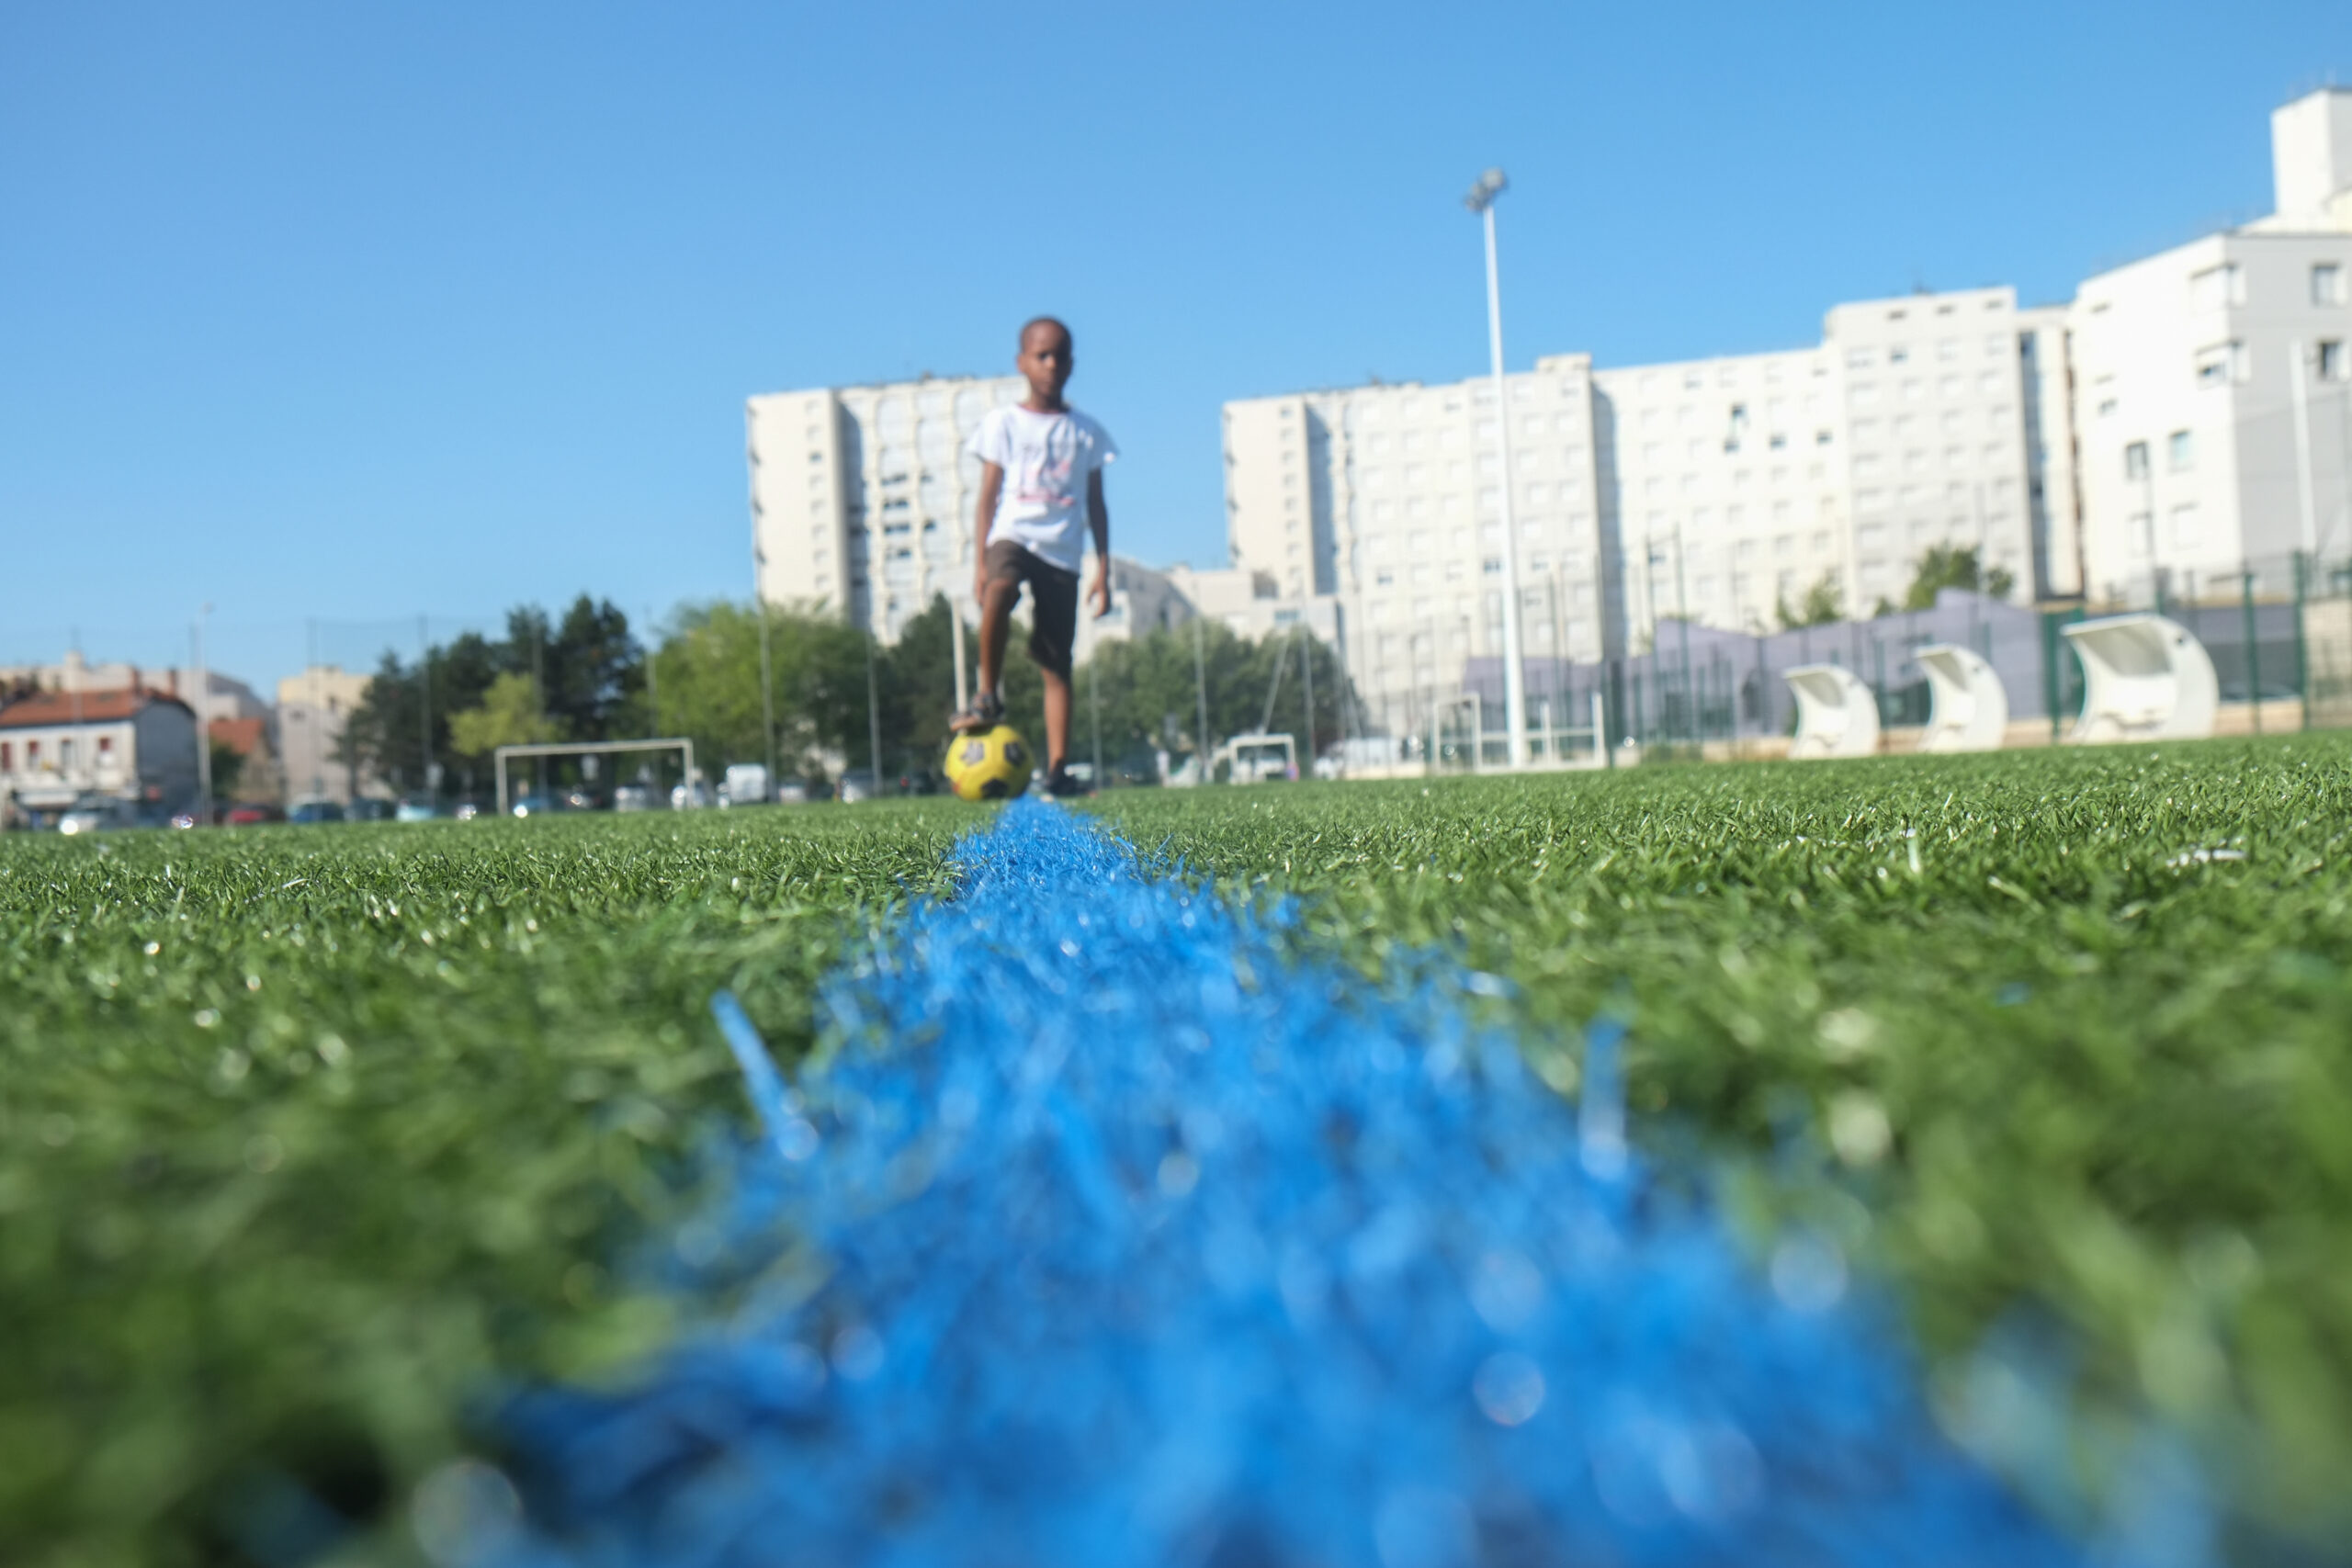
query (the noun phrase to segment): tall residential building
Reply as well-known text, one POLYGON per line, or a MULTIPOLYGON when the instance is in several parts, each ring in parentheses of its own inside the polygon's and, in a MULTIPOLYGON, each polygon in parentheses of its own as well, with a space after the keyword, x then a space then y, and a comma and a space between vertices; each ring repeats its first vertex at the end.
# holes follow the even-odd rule
MULTIPOLYGON (((1829 310, 1821 344, 1798 350, 1595 371, 1585 355, 1555 355, 1506 378, 1524 655, 1589 661, 1642 646, 1661 618, 1760 631, 1825 578, 1854 609, 1903 597, 1918 558, 1932 546, 1968 546, 2012 578, 2018 597, 2047 588, 2036 453, 2052 445, 2049 433, 2029 426, 2028 355, 2050 323, 2023 317, 2005 287, 1853 303, 1829 310)), ((1372 386, 1233 401, 1224 411, 1229 547, 1237 567, 1270 575, 1289 596, 1332 595, 1344 609, 1348 656, 1360 690, 1394 723, 1399 704, 1442 697, 1469 659, 1500 652, 1503 594, 1502 472, 1491 378, 1446 385, 1372 386)))
POLYGON ((2082 554, 2086 591, 2096 598, 2147 595, 2162 577, 2174 593, 2253 568, 2272 592, 2287 588, 2288 560, 2296 551, 2333 558, 2352 550, 2352 90, 2316 91, 2278 110, 2271 118, 2276 212, 2256 222, 2206 237, 2086 280, 2068 313, 2083 502, 2082 554))
MULTIPOLYGON (((1379 385, 1236 401, 1226 405, 1224 422, 1229 548, 1235 570, 1270 578, 1283 599, 1333 603, 1335 635, 1362 695, 1384 722, 1397 723, 1423 699, 1456 686, 1465 660, 1499 650, 1504 592, 1500 466, 1494 450, 1499 410, 1490 378, 1449 385, 1379 385)), ((1589 660, 1612 645, 1619 615, 1614 519, 1604 513, 1589 356, 1574 355, 1539 360, 1536 370, 1506 378, 1525 649, 1589 660)))
POLYGON ((887 640, 943 592, 971 615, 972 523, 979 465, 963 450, 990 408, 1019 401, 1026 389, 1020 378, 927 378, 914 381, 761 395, 747 400, 747 434, 758 595, 765 602, 833 610, 887 640))

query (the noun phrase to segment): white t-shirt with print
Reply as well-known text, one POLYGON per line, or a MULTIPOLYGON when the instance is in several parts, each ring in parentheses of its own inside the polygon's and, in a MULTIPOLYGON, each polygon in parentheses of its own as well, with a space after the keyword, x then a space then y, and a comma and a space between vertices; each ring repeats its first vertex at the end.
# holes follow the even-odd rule
POLYGON ((1003 479, 999 505, 989 534, 989 542, 1013 540, 1051 565, 1076 573, 1084 555, 1088 477, 1119 456, 1115 444, 1099 423, 1073 408, 1043 414, 1014 404, 993 409, 986 415, 967 448, 972 455, 1002 469, 1003 479))

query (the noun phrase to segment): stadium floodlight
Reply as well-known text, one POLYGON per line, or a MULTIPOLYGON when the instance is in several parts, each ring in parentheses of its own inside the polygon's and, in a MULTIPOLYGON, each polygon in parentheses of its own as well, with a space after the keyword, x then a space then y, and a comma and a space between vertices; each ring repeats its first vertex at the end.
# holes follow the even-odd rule
POLYGON ((1513 488, 1504 367, 1495 221, 1492 203, 1508 186, 1502 170, 1491 167, 1479 175, 1464 200, 1465 207, 1481 218, 1484 230, 1490 355, 1494 394, 1496 443, 1499 468, 1499 509, 1503 536, 1501 560, 1503 574, 1503 666, 1508 738, 1507 766, 1516 771, 1528 765, 1526 698, 1523 669, 1516 532, 1512 502, 1513 488))

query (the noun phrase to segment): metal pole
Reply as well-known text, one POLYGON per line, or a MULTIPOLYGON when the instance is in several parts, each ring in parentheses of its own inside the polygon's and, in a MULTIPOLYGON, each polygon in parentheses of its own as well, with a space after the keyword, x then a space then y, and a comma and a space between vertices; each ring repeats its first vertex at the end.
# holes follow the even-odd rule
MULTIPOLYGON (((765 599, 755 597, 754 607, 760 618, 760 668, 763 746, 770 781, 776 777, 776 753, 773 700, 772 664, 770 643, 771 613, 765 599)), ((871 630, 868 634, 869 684, 871 681, 871 630)))
POLYGON ((2294 591, 2291 625, 2295 682, 2301 708, 2301 729, 2310 729, 2310 710, 2308 653, 2305 638, 2304 616, 2310 573, 2310 559, 2299 551, 2292 558, 2294 591))
POLYGON ((2259 660, 2256 620, 2254 594, 2254 578, 2249 562, 2242 562, 2242 600, 2244 630, 2245 641, 2249 701, 2251 705, 2254 732, 2257 737, 2263 733, 2259 674, 2259 660))
POLYGON ((1469 204, 1482 217, 1485 243, 1491 369, 1496 406, 1497 450, 1500 466, 1500 516, 1503 532, 1504 593, 1503 648, 1509 767, 1521 770, 1527 762, 1524 672, 1522 668, 1517 547, 1512 500, 1512 480, 1495 224, 1493 199, 1506 187, 1500 170, 1489 170, 1479 179, 1469 204))
POLYGON ((1093 776, 1091 782, 1093 789, 1099 793, 1104 786, 1100 721, 1099 689, 1099 656, 1102 645, 1098 641, 1094 650, 1097 657, 1088 660, 1091 722, 1092 739, 1093 776))
POLYGON ((195 651, 197 705, 198 796, 198 821, 209 826, 212 817, 212 776, 209 726, 208 716, 209 676, 204 644, 205 622, 212 606, 208 603, 201 606, 196 625, 195 651))
POLYGON ((422 614, 419 617, 420 647, 420 662, 419 674, 422 751, 420 784, 428 797, 435 794, 433 778, 433 747, 431 712, 429 618, 422 614))
POLYGON ((1204 786, 1212 782, 1210 756, 1211 747, 1205 676, 1204 617, 1196 613, 1194 616, 1195 636, 1196 693, 1198 707, 1198 728, 1195 740, 1195 760, 1198 765, 1200 784, 1204 786))
POLYGON ((1316 713, 1311 654, 1314 639, 1312 632, 1302 626, 1301 652, 1304 707, 1306 716, 1305 734, 1308 757, 1308 778, 1312 777, 1314 761, 1317 754, 1316 744, 1316 713))
POLYGON ((2297 465, 2297 480, 2301 550, 2307 554, 2316 554, 2317 537, 2308 422, 2308 396, 2304 344, 2299 341, 2290 344, 2290 378, 2297 465))
POLYGON ((1699 739, 1695 699, 1691 683, 1692 676, 1689 635, 1690 627, 1685 590, 1685 553, 1681 525, 1678 521, 1674 530, 1676 570, 1677 604, 1682 668, 1682 685, 1690 739, 1695 742, 1699 739))
POLYGON ((880 760, 880 736, 878 705, 878 689, 875 652, 876 639, 869 625, 865 634, 866 666, 869 703, 870 773, 874 793, 878 798, 882 792, 880 760))
POLYGON ((952 640, 956 711, 960 713, 968 707, 968 684, 964 626, 959 604, 950 595, 947 600, 952 624, 952 640))

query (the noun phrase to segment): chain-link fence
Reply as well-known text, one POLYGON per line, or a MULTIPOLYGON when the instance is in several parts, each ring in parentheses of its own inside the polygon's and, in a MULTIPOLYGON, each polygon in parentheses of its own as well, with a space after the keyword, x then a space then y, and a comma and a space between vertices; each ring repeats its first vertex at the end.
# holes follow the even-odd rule
MULTIPOLYGON (((2086 685, 2083 666, 2064 629, 2070 623, 2143 611, 2163 615, 2194 636, 2211 661, 2219 689, 2218 734, 2258 733, 2352 724, 2352 559, 2317 561, 2297 556, 2249 561, 2232 569, 2149 573, 2101 602, 2025 607, 1977 592, 1946 588, 1931 607, 1772 632, 1741 632, 1665 619, 1640 653, 1593 663, 1532 659, 1524 665, 1533 756, 1566 763, 1599 761, 1584 728, 1546 744, 1555 714, 1581 728, 1598 693, 1610 743, 1719 756, 1776 755, 1794 729, 1799 713, 1787 674, 1808 666, 1832 665, 1853 675, 1875 698, 1883 750, 1904 750, 1930 716, 1934 698, 1918 654, 1936 646, 1965 648, 1991 665, 2007 694, 2008 747, 2063 741, 2080 713, 2086 685)), ((1457 694, 1431 698, 1413 737, 1399 739, 1402 760, 1464 769, 1500 762, 1506 744, 1501 660, 1470 660, 1457 694)))

